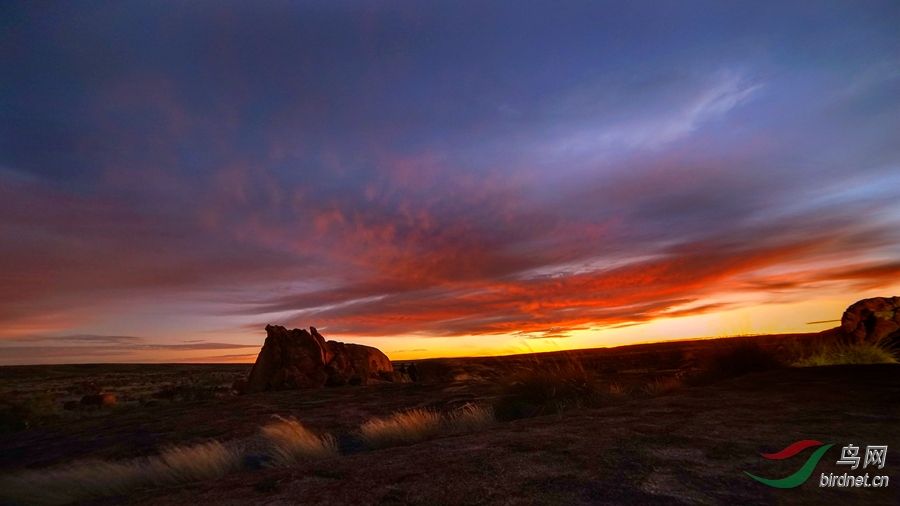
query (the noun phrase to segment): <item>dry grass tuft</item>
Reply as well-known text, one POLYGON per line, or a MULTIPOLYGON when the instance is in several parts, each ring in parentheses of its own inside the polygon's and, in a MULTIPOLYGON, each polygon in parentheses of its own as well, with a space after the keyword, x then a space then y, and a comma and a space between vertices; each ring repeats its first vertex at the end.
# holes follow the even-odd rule
POLYGON ((628 391, 624 386, 619 383, 614 382, 607 385, 607 390, 606 394, 610 397, 619 399, 623 399, 628 396, 628 391))
POLYGON ((263 427, 262 434, 270 443, 274 457, 283 464, 289 464, 304 459, 317 459, 329 457, 337 453, 337 448, 334 438, 330 435, 318 436, 307 429, 298 421, 293 418, 283 418, 275 415, 276 421, 263 427))
POLYGON ((653 397, 668 395, 681 390, 685 384, 677 377, 673 376, 655 380, 646 385, 643 389, 645 393, 653 397))
POLYGON ((208 443, 187 447, 173 447, 162 452, 158 457, 149 459, 151 475, 155 477, 154 482, 161 483, 181 483, 206 480, 216 478, 240 467, 243 451, 239 448, 214 441, 208 443))
POLYGON ((892 364, 897 363, 897 357, 887 349, 871 343, 845 344, 834 343, 830 344, 820 345, 805 356, 794 361, 791 366, 798 367, 805 367, 850 364, 892 364))
POLYGON ((397 413, 385 419, 374 418, 360 427, 360 437, 371 448, 378 449, 395 446, 414 444, 435 437, 441 429, 441 417, 439 413, 424 409, 418 409, 409 411, 397 413))
POLYGON ((159 456, 122 462, 86 461, 50 469, 29 471, 5 477, 0 482, 0 497, 28 504, 66 504, 109 495, 126 495, 140 489, 215 478, 240 467, 242 451, 238 448, 214 441, 185 448, 172 448, 162 452, 159 456))
POLYGON ((462 407, 446 415, 442 420, 443 429, 442 430, 450 434, 457 434, 476 431, 484 428, 492 424, 496 421, 492 407, 468 403, 462 407))

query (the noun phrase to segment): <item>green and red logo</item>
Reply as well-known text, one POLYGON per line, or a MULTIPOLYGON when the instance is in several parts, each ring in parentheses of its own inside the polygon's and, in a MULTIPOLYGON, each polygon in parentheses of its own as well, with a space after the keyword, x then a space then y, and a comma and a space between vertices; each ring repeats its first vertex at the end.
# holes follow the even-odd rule
POLYGON ((791 457, 810 447, 822 446, 811 455, 803 466, 795 473, 787 477, 780 479, 768 479, 757 476, 745 471, 747 475, 756 480, 767 485, 778 488, 793 488, 798 486, 805 482, 812 474, 816 466, 825 453, 834 445, 830 444, 823 446, 821 442, 813 440, 803 440, 792 444, 783 450, 779 452, 771 454, 760 454, 765 458, 773 460, 779 460, 791 457))

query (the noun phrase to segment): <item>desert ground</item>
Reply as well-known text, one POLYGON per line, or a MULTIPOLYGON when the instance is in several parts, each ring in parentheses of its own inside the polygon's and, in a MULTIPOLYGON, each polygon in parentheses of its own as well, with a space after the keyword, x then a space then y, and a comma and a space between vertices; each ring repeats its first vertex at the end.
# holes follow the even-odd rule
MULTIPOLYGON (((900 504, 900 364, 801 367, 746 367, 731 374, 703 374, 704 366, 722 351, 751 346, 777 354, 803 341, 804 335, 671 342, 548 354, 420 361, 421 381, 238 395, 230 388, 235 380, 246 377, 252 365, 83 365, 0 367, 0 476, 9 478, 92 461, 127 462, 155 455, 168 448, 196 445, 214 440, 241 448, 241 465, 214 478, 135 488, 122 492, 77 498, 75 502, 89 504, 382 504, 387 505, 454 504, 900 504), (448 414, 466 405, 490 406, 497 421, 463 433, 437 433, 416 443, 375 449, 359 438, 359 428, 371 419, 416 409, 448 414), (333 435, 337 452, 324 458, 299 459, 289 465, 272 460, 260 429, 276 416, 295 418, 313 433, 333 435), (891 477, 886 488, 820 488, 819 474, 849 472, 836 462, 842 446, 888 445, 884 469, 864 471, 891 477), (804 484, 792 489, 771 488, 748 477, 744 471, 767 478, 783 478, 798 470, 812 450, 784 460, 766 460, 760 453, 775 453, 797 441, 810 439, 833 445, 804 484), (515 389, 530 381, 523 372, 545 371, 567 378, 560 384, 533 385, 525 395, 515 389), (96 390, 115 395, 116 403, 105 407, 80 405, 79 398, 96 390), (581 381, 574 390, 595 389, 588 395, 569 395, 563 391, 571 378, 581 381)), ((8 490, 0 492, 0 504, 28 504, 31 500, 8 490)))

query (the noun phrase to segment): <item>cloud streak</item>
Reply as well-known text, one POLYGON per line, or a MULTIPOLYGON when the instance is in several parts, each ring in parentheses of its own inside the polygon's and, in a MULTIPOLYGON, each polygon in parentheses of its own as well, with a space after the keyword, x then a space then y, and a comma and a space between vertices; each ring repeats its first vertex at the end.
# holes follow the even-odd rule
POLYGON ((49 9, 12 2, 0 10, 0 164, 0 342, 21 361, 75 349, 101 358, 236 349, 244 345, 181 340, 228 328, 236 342, 259 336, 265 323, 319 327, 330 336, 506 337, 541 340, 755 305, 815 298, 825 286, 853 301, 863 291, 885 289, 896 278, 900 223, 895 177, 900 167, 900 81, 896 73, 899 13, 880 5, 829 6, 814 13, 791 1, 764 11, 728 2, 679 6, 591 4, 544 6, 502 2, 415 5, 401 2, 363 8, 351 2, 295 3, 250 8, 241 2, 184 6, 172 17, 165 4, 135 5, 125 11, 75 2, 49 9), (183 332, 171 328, 192 315, 199 321, 183 332))

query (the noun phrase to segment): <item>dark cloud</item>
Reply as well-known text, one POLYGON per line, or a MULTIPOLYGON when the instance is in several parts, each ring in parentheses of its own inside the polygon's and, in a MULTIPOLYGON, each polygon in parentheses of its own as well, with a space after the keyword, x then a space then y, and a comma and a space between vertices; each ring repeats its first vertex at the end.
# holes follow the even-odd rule
MULTIPOLYGON (((0 342, 0 356, 5 364, 16 364, 73 362, 112 361, 135 362, 144 361, 150 352, 176 352, 167 355, 167 359, 174 359, 190 361, 194 359, 181 359, 177 353, 201 350, 231 350, 252 348, 259 349, 259 344, 248 345, 225 343, 157 344, 139 344, 134 341, 142 341, 141 337, 121 339, 122 336, 66 336, 61 338, 9 339, 0 342), (19 342, 24 341, 39 341, 47 344, 22 346, 5 344, 5 342, 19 342)), ((240 355, 246 362, 251 356, 255 357, 256 353, 240 355)), ((221 361, 232 361, 233 355, 223 355, 221 361)))
POLYGON ((89 349, 96 350, 103 349, 110 353, 126 353, 134 351, 154 351, 161 350, 180 351, 203 350, 217 350, 251 348, 258 348, 261 344, 241 344, 208 342, 183 344, 137 344, 130 338, 122 341, 114 336, 72 336, 61 338, 52 338, 20 339, 14 338, 4 340, 9 342, 24 341, 35 341, 61 343, 60 345, 49 346, 10 346, 4 345, 0 346, 4 353, 16 353, 25 350, 48 350, 52 348, 62 350, 78 350, 89 349), (87 343, 83 346, 76 345, 76 343, 87 343), (98 346, 97 343, 103 343, 104 346, 98 346))
POLYGON ((85 343, 88 344, 99 344, 132 345, 144 341, 144 338, 132 336, 74 334, 72 335, 51 336, 41 335, 23 336, 8 338, 7 341, 18 342, 55 342, 71 344, 85 343))

